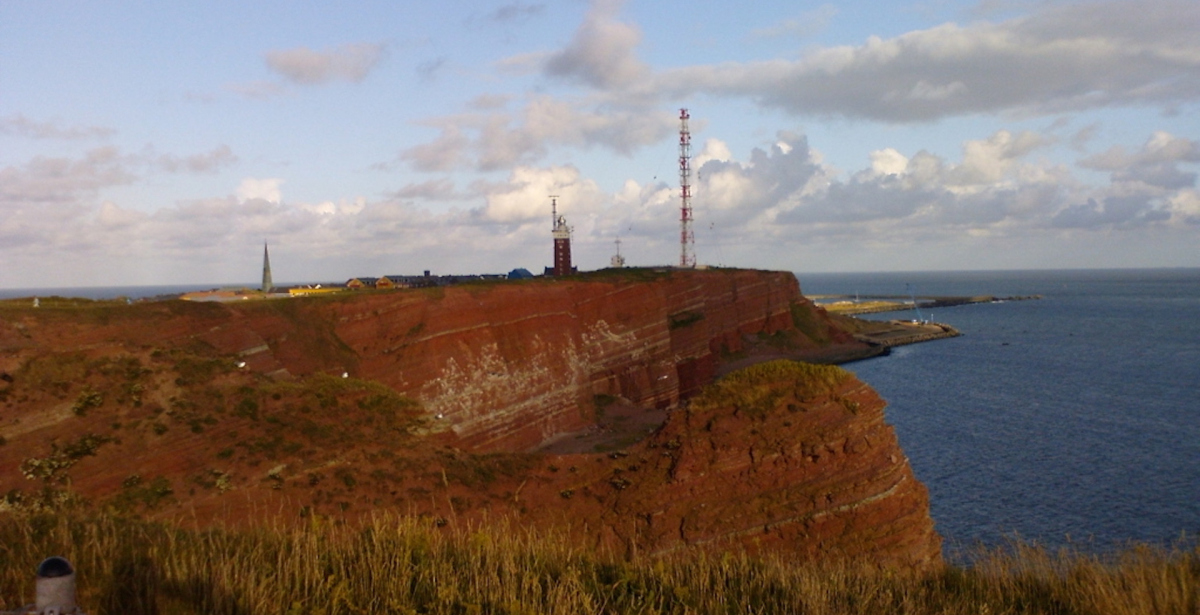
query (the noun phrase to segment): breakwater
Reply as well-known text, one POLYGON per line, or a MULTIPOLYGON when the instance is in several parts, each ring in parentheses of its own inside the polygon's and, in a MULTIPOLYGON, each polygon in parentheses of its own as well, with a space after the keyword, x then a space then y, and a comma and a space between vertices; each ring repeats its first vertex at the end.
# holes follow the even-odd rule
POLYGON ((849 315, 891 312, 913 310, 916 301, 915 309, 928 309, 986 303, 1000 303, 1014 301, 1039 300, 1042 295, 998 296, 991 295, 969 296, 926 296, 912 297, 897 295, 810 295, 811 299, 830 312, 849 315))
POLYGON ((888 326, 855 334, 855 338, 876 347, 888 348, 959 336, 961 333, 955 328, 945 324, 924 322, 916 323, 905 321, 889 321, 883 324, 888 326))

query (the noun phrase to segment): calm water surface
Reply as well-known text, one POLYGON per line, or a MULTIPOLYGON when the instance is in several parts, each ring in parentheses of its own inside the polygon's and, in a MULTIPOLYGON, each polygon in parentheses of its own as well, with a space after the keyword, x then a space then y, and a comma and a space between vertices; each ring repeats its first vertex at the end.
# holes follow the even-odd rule
POLYGON ((904 294, 909 283, 917 295, 1044 295, 1042 300, 936 309, 932 319, 960 328, 963 337, 895 349, 892 355, 846 366, 889 401, 888 415, 918 476, 930 489, 932 514, 950 551, 977 543, 999 544, 1015 534, 1053 546, 1073 542, 1100 551, 1131 540, 1165 543, 1200 530, 1200 322, 1200 269, 1166 270, 855 274, 798 274, 805 294, 904 294))

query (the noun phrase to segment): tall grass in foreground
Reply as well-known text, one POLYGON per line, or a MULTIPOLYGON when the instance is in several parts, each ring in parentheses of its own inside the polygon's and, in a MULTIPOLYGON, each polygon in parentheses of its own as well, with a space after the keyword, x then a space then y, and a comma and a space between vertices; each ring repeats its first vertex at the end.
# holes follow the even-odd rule
POLYGON ((186 613, 241 614, 290 613, 769 613, 825 614, 860 613, 1169 613, 1196 615, 1200 606, 1200 549, 1133 547, 1108 559, 1071 552, 1053 553, 1028 545, 982 553, 971 567, 946 566, 923 572, 888 569, 846 562, 800 565, 782 559, 696 551, 630 562, 576 547, 562 535, 536 532, 500 523, 474 530, 452 531, 412 517, 385 516, 357 528, 317 522, 301 528, 198 531, 104 515, 65 514, 58 517, 0 512, 0 611, 16 608, 33 600, 33 573, 39 561, 52 553, 67 556, 77 567, 80 605, 92 614, 186 613))

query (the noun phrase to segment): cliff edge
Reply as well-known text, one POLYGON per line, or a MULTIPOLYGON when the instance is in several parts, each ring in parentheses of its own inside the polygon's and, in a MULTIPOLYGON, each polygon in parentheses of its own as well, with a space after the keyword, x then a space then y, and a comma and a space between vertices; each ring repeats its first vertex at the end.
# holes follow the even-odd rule
POLYGON ((927 497, 883 420, 883 401, 840 368, 770 362, 733 373, 706 389, 720 369, 779 357, 830 360, 870 350, 803 297, 795 277, 788 273, 738 270, 611 270, 566 278, 231 304, 148 303, 131 305, 84 301, 2 302, 0 308, 0 487, 7 507, 51 506, 77 500, 147 515, 238 523, 322 515, 359 516, 384 507, 449 522, 505 516, 569 527, 596 543, 653 553, 698 544, 738 545, 814 556, 834 554, 919 563, 936 559, 940 543, 929 519, 927 497), (611 409, 652 419, 576 454, 533 453, 573 435, 620 429, 611 409))

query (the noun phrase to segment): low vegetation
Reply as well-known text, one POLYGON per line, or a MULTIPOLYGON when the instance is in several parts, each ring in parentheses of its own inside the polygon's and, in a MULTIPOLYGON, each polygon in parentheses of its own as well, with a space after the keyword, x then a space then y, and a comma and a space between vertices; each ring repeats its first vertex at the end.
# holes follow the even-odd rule
POLYGON ((818 319, 816 311, 807 304, 795 302, 789 307, 794 327, 798 331, 821 347, 829 345, 831 341, 829 336, 828 327, 818 319))
POLYGON ((190 530, 111 515, 6 513, 0 516, 0 610, 10 610, 33 601, 33 571, 48 554, 62 554, 76 565, 79 604, 90 613, 204 613, 208 614, 323 613, 795 613, 800 614, 907 613, 1195 614, 1200 593, 1200 550, 1195 545, 1166 548, 1135 546, 1108 557, 1046 549, 1027 544, 981 552, 970 566, 945 566, 923 571, 888 569, 848 561, 811 564, 725 552, 694 551, 631 560, 580 549, 564 536, 496 523, 483 527, 455 530, 443 520, 382 516, 358 527, 311 516, 299 527, 249 530, 190 530))
POLYGON ((841 383, 850 377, 850 373, 840 367, 783 360, 779 360, 759 364, 731 373, 704 389, 701 394, 689 402, 693 410, 701 411, 719 408, 733 408, 750 416, 762 416, 775 407, 786 393, 776 385, 781 382, 794 383, 794 396, 802 401, 833 393, 841 383))

